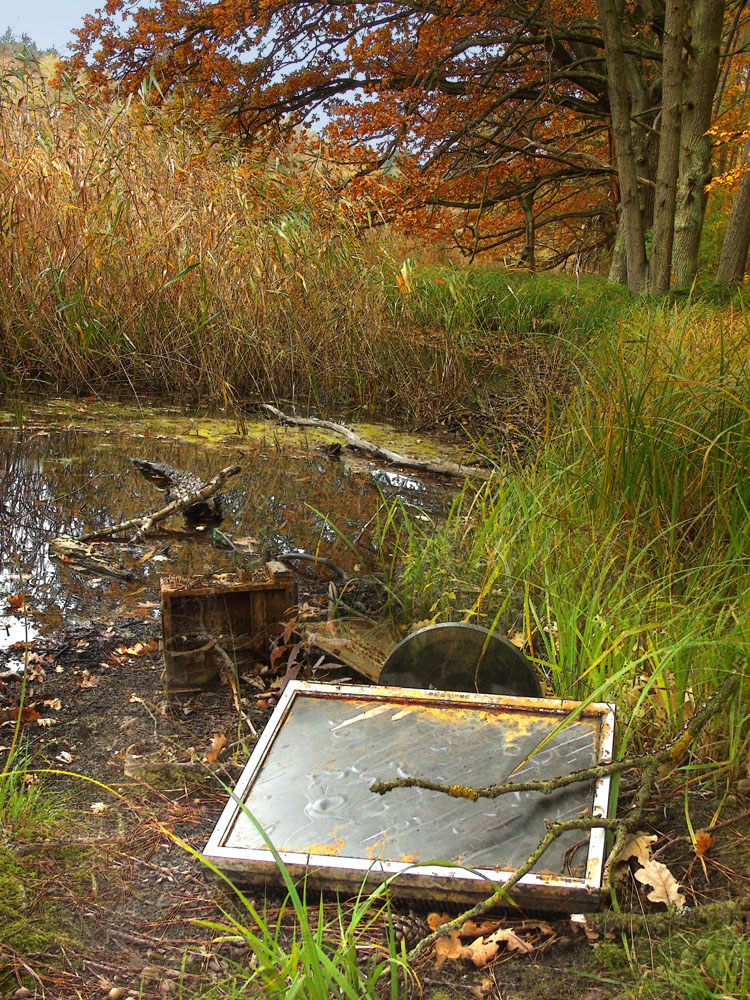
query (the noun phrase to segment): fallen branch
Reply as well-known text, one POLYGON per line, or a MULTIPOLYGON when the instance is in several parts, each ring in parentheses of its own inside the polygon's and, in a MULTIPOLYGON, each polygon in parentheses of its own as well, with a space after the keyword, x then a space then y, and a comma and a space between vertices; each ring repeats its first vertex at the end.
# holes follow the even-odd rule
POLYGON ((553 842, 568 830, 587 830, 604 827, 615 835, 603 869, 602 892, 612 890, 614 864, 623 847, 627 834, 640 825, 649 798, 661 769, 665 764, 679 759, 709 722, 725 705, 740 683, 739 674, 729 675, 714 693, 685 725, 675 739, 652 753, 586 769, 546 781, 528 782, 510 782, 481 789, 466 789, 466 795, 456 792, 464 786, 442 785, 438 782, 425 783, 422 779, 406 778, 374 783, 371 789, 382 794, 396 787, 426 787, 454 796, 470 798, 494 797, 524 788, 545 794, 576 781, 587 780, 636 767, 643 769, 637 794, 624 816, 617 818, 582 818, 554 823, 547 822, 547 832, 525 862, 487 898, 453 920, 441 925, 417 944, 407 955, 407 961, 413 962, 440 938, 460 929, 467 920, 482 916, 508 900, 513 887, 532 870, 553 842))
POLYGON ((220 491, 227 479, 242 471, 240 465, 234 464, 220 471, 214 478, 193 493, 181 499, 173 501, 161 509, 153 513, 128 520, 112 527, 88 533, 79 537, 78 542, 98 540, 136 529, 132 541, 138 540, 152 530, 157 523, 197 503, 208 499, 220 491))
POLYGON ((50 555, 62 561, 75 571, 107 576, 128 581, 136 579, 135 575, 129 570, 123 568, 110 559, 95 550, 93 546, 79 539, 75 539, 66 535, 61 535, 51 540, 49 544, 50 555))
POLYGON ((538 792, 547 796, 558 789, 583 781, 590 781, 636 768, 659 767, 671 759, 677 759, 694 740, 710 719, 725 703, 739 682, 739 676, 731 674, 714 694, 707 700, 684 726, 675 738, 657 750, 604 764, 596 765, 547 779, 523 781, 510 781, 489 786, 477 787, 444 783, 411 776, 375 782, 370 787, 371 791, 382 795, 397 788, 417 788, 440 792, 456 798, 464 798, 475 801, 481 798, 496 798, 506 794, 520 792, 538 792))
POLYGON ((262 408, 269 412, 282 422, 291 425, 313 427, 329 430, 345 437, 348 447, 367 452, 375 457, 397 465, 417 470, 457 477, 474 477, 488 480, 491 475, 490 470, 476 466, 465 465, 437 458, 431 459, 416 459, 377 445, 360 437, 343 425, 335 422, 316 418, 289 416, 270 404, 261 404, 262 408))

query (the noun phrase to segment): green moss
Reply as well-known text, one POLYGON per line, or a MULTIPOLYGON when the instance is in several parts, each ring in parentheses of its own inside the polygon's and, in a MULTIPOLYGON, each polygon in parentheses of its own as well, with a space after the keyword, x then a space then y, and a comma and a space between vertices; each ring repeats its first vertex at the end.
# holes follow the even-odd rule
MULTIPOLYGON (((47 402, 26 405, 23 418, 29 423, 44 426, 73 426, 108 434, 155 439, 166 439, 201 445, 206 448, 225 448, 229 445, 239 448, 273 447, 292 455, 307 454, 322 445, 333 442, 344 443, 341 435, 327 430, 308 427, 281 426, 267 419, 243 420, 241 429, 235 416, 207 415, 203 416, 185 415, 173 409, 152 405, 138 407, 133 404, 99 399, 85 402, 73 399, 54 399, 47 402)), ((459 462, 466 462, 470 459, 469 452, 450 441, 437 440, 427 435, 411 434, 384 423, 351 422, 347 420, 345 424, 361 437, 378 445, 406 455, 427 459, 440 457, 459 462)), ((16 423, 13 414, 0 411, 0 424, 11 426, 16 423)), ((97 443, 97 447, 108 447, 106 439, 97 443)), ((73 462, 70 457, 59 462, 73 462)))
POLYGON ((59 927, 45 916, 30 910, 29 905, 34 879, 33 871, 22 865, 10 850, 0 847, 0 956, 0 986, 4 983, 15 964, 12 960, 6 964, 8 955, 17 955, 23 958, 45 950, 61 937, 59 927))

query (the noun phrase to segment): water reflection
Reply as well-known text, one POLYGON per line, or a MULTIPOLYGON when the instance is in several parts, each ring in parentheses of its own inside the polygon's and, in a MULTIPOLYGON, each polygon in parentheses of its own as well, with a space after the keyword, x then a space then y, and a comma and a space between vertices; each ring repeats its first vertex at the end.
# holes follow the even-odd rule
MULTIPOLYGON (((349 469, 341 462, 309 458, 291 458, 263 447, 207 449, 200 443, 128 438, 110 431, 52 430, 24 436, 17 430, 0 428, 0 597, 27 591, 33 619, 55 625, 63 618, 110 618, 120 611, 158 599, 158 576, 164 574, 190 574, 229 570, 263 560, 285 550, 317 550, 351 571, 357 558, 326 519, 351 534, 371 519, 380 501, 402 495, 431 512, 437 512, 444 504, 445 489, 425 479, 416 492, 414 477, 384 477, 378 484, 368 472, 349 469), (188 541, 178 536, 160 539, 159 550, 143 563, 139 560, 154 543, 125 550, 122 557, 138 578, 130 583, 108 578, 87 579, 49 558, 47 540, 60 534, 78 535, 158 508, 162 495, 140 477, 127 460, 130 456, 166 462, 208 479, 223 466, 239 461, 243 470, 225 493, 225 519, 220 528, 231 537, 257 539, 258 556, 217 550, 211 543, 211 528, 200 538, 188 541)), ((166 522, 171 528, 181 528, 180 517, 166 522)), ((5 629, 0 629, 0 646, 4 646, 5 629)))

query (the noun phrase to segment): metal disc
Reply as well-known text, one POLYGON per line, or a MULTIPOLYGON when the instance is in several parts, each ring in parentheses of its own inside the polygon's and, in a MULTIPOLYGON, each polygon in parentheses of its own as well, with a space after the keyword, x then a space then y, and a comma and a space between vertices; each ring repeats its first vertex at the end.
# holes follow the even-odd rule
POLYGON ((514 645, 479 626, 466 623, 441 623, 424 627, 412 633, 395 646, 385 662, 377 683, 401 687, 486 693, 540 698, 542 690, 533 665, 514 645))

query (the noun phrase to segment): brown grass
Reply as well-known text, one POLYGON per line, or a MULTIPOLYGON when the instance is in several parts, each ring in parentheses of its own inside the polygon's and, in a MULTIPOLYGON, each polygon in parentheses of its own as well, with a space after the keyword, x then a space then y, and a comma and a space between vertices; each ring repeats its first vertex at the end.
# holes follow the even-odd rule
POLYGON ((416 419, 435 414, 439 400, 476 400, 476 367, 467 371, 460 345, 437 329, 427 350, 414 351, 410 341, 411 323, 397 279, 401 261, 359 237, 347 220, 347 204, 309 170, 291 169, 282 159, 262 163, 222 135, 199 130, 187 116, 157 108, 145 98, 123 103, 92 97, 77 83, 60 89, 8 71, 0 92, 0 179, 1 203, 0 280, 6 294, 0 329, 0 356, 7 379, 56 391, 141 391, 175 394, 189 400, 236 397, 284 398, 322 407, 353 405, 416 419))

